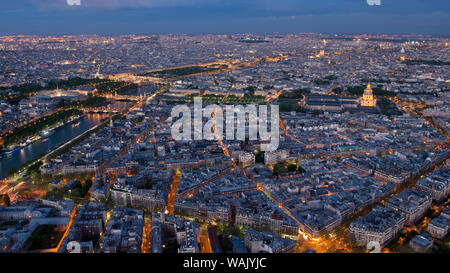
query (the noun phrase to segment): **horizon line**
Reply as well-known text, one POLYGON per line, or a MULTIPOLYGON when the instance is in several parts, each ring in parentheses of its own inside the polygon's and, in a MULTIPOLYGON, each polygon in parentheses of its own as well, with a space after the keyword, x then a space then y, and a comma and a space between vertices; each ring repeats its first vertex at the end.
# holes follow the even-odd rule
POLYGON ((359 32, 349 33, 341 32, 343 33, 335 32, 269 32, 265 33, 261 32, 232 32, 214 33, 210 32, 198 33, 172 33, 168 32, 162 33, 133 33, 128 33, 109 34, 103 33, 82 33, 74 34, 76 33, 54 34, 4 34, 0 33, 0 37, 40 36, 45 37, 52 37, 75 36, 110 36, 108 37, 117 36, 153 36, 157 35, 176 36, 192 36, 213 35, 217 36, 224 35, 283 35, 281 36, 290 35, 299 35, 303 34, 328 35, 351 36, 355 35, 378 36, 424 36, 438 38, 450 38, 450 34, 435 34, 413 33, 365 33, 359 32))

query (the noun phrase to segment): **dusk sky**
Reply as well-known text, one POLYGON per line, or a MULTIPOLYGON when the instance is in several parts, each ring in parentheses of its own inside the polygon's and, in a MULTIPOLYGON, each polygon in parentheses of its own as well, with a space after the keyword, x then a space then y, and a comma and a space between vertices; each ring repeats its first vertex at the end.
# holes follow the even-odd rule
POLYGON ((324 33, 415 34, 450 35, 450 0, 381 0, 381 6, 369 6, 366 0, 81 0, 81 5, 68 6, 67 1, 78 2, 75 0, 0 0, 0 35, 30 34, 51 35, 74 34, 126 34, 183 33, 193 34, 210 33, 265 33, 320 32, 324 33))

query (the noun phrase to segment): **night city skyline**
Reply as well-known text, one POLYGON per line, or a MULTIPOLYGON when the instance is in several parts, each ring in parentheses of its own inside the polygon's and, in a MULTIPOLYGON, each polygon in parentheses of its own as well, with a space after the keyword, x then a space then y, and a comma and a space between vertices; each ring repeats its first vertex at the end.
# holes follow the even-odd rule
POLYGON ((354 33, 383 34, 411 34, 450 35, 447 27, 450 23, 450 2, 440 0, 423 1, 417 0, 383 0, 380 5, 369 5, 367 0, 321 0, 317 1, 301 0, 231 0, 227 1, 211 0, 174 0, 170 1, 154 0, 83 0, 80 5, 68 5, 66 0, 21 0, 17 1, 1 1, 0 6, 0 23, 4 26, 0 31, 0 35, 23 34, 55 35, 76 34, 98 34, 105 35, 128 34, 183 34, 194 34, 211 33, 215 34, 240 33, 272 33, 311 32, 347 34, 354 33))
POLYGON ((411 272, 405 265, 445 266, 450 245, 450 1, 423 0, 17 0, 0 2, 0 258, 4 265, 46 267, 61 269, 78 265, 85 271, 108 265, 125 265, 130 273, 139 270, 184 272, 294 272, 305 270, 307 264, 330 273, 342 268, 393 270, 393 263, 401 266, 400 272, 411 272), (63 267, 53 266, 55 261, 63 262, 63 267))

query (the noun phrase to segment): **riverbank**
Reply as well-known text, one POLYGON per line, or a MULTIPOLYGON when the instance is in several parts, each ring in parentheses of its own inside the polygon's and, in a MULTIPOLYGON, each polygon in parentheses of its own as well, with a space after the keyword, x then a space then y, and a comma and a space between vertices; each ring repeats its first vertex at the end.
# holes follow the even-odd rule
POLYGON ((83 134, 104 121, 110 115, 102 114, 84 114, 78 119, 67 122, 57 128, 44 139, 39 140, 25 147, 19 151, 13 152, 12 154, 3 156, 0 160, 0 178, 4 178, 12 174, 23 171, 24 166, 34 164, 39 159, 58 148, 65 143, 83 134))
POLYGON ((9 150, 17 148, 11 146, 23 146, 26 144, 20 143, 27 139, 27 141, 30 140, 30 137, 36 137, 40 134, 46 129, 62 121, 69 119, 70 117, 82 115, 82 111, 74 109, 67 110, 60 110, 47 116, 42 117, 36 120, 32 121, 9 132, 5 134, 0 137, 0 144, 2 144, 2 147, 9 150))
POLYGON ((45 162, 52 158, 56 157, 70 149, 74 146, 82 141, 93 133, 103 128, 108 125, 109 121, 109 119, 105 119, 104 121, 90 129, 86 131, 80 135, 60 145, 50 152, 41 158, 40 160, 45 162))

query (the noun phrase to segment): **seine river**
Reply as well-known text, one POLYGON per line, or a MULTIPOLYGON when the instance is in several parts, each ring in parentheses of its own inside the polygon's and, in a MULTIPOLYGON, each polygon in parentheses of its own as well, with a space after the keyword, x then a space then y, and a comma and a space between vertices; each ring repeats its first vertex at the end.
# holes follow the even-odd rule
POLYGON ((48 137, 47 140, 41 140, 33 143, 24 148, 9 155, 4 154, 0 160, 0 179, 4 178, 9 170, 19 167, 31 160, 34 160, 40 157, 40 156, 49 152, 61 144, 66 142, 83 133, 89 129, 100 123, 103 118, 108 117, 106 114, 86 114, 78 120, 80 123, 76 126, 71 126, 77 123, 77 121, 67 124, 56 129, 54 134, 48 137))

